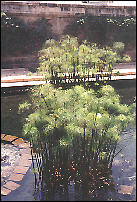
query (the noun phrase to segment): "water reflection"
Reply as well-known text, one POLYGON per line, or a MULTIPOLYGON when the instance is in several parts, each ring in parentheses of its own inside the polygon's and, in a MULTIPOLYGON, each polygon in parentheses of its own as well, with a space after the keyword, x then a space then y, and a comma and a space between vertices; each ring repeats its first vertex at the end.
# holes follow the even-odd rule
POLYGON ((135 199, 136 187, 135 189, 136 169, 135 160, 133 154, 135 155, 135 141, 133 137, 136 130, 134 126, 126 131, 123 132, 122 139, 116 150, 116 156, 113 160, 112 168, 110 162, 105 159, 99 159, 89 150, 87 145, 84 145, 82 141, 79 141, 79 143, 73 142, 73 147, 68 147, 64 148, 58 147, 55 141, 48 143, 43 141, 33 145, 33 171, 35 178, 35 187, 34 196, 35 200, 49 200, 78 201, 101 200, 105 201, 112 200, 123 200, 134 201, 135 199), (132 150, 132 154, 127 150, 132 150), (122 152, 118 153, 120 149, 122 152), (124 190, 126 187, 126 191, 124 190))
MULTIPOLYGON (((76 143, 76 139, 73 143, 73 147, 69 147, 63 148, 58 147, 54 141, 49 143, 47 142, 40 142, 34 145, 33 146, 34 150, 33 159, 33 171, 35 178, 35 194, 36 199, 43 200, 87 200, 102 199, 102 193, 107 193, 107 191, 114 190, 114 181, 113 183, 111 164, 105 159, 98 159, 99 155, 95 154, 88 149, 87 145, 89 142, 84 143, 80 141, 76 143)), ((103 194, 105 200, 106 195, 103 194)))

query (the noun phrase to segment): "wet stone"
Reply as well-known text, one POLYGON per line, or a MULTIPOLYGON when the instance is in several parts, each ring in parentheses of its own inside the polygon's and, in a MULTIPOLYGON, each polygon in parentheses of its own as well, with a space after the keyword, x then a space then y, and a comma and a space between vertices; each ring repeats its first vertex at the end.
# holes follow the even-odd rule
POLYGON ((11 191, 12 190, 2 187, 1 190, 1 195, 8 195, 11 191))
POLYGON ((2 140, 9 141, 10 142, 18 138, 15 136, 7 135, 3 137, 2 140))
POLYGON ((32 162, 31 160, 25 161, 23 160, 25 159, 21 159, 19 163, 19 166, 28 167, 30 167, 32 162))
POLYGON ((24 143, 24 140, 21 138, 18 139, 14 141, 13 140, 13 144, 19 146, 19 145, 24 143))
POLYGON ((25 174, 27 173, 29 167, 24 167, 26 166, 22 167, 24 166, 16 166, 14 170, 14 173, 25 174))
POLYGON ((1 194, 4 195, 8 195, 11 191, 16 189, 21 185, 17 184, 21 181, 31 165, 32 161, 31 160, 31 151, 29 147, 30 146, 29 143, 25 142, 24 144, 24 140, 22 138, 18 138, 18 140, 16 136, 11 137, 13 136, 8 135, 4 136, 5 135, 1 136, 4 138, 5 137, 4 141, 12 142, 13 144, 8 143, 8 144, 1 143, 1 194))
POLYGON ((118 193, 122 194, 126 194, 131 195, 133 190, 133 187, 131 186, 124 185, 120 185, 120 190, 119 188, 118 193))
POLYGON ((18 164, 19 160, 21 156, 20 155, 20 150, 16 147, 12 145, 8 144, 3 144, 2 142, 1 147, 1 176, 4 177, 8 177, 11 173, 11 172, 16 164, 18 164))
POLYGON ((21 148, 29 148, 30 146, 30 144, 28 143, 23 143, 18 146, 21 148))
POLYGON ((8 181, 4 186, 4 188, 9 188, 7 189, 13 190, 17 189, 20 185, 14 182, 10 181, 8 181))
POLYGON ((30 148, 22 148, 20 149, 21 153, 22 154, 31 154, 30 148))
POLYGON ((5 144, 1 143, 1 186, 3 186, 5 184, 12 173, 14 169, 15 166, 19 164, 18 163, 20 159, 20 153, 19 149, 14 146, 15 145, 9 144, 5 144))
POLYGON ((7 134, 1 134, 1 139, 3 139, 6 135, 7 134))
POLYGON ((8 180, 15 181, 21 181, 23 179, 24 175, 20 174, 12 174, 9 178, 8 180))

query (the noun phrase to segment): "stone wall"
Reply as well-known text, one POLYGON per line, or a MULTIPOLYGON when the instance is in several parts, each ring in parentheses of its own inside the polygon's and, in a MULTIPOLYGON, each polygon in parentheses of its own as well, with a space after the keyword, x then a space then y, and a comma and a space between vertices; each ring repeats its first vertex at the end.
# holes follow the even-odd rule
MULTIPOLYGON (((31 1, 22 2, 2 1, 1 4, 1 11, 6 12, 6 13, 11 15, 11 16, 20 18, 26 23, 34 22, 42 17, 49 21, 47 22, 52 25, 51 28, 52 32, 58 36, 59 39, 64 32, 65 28, 79 17, 87 15, 100 16, 100 15, 105 16, 136 16, 136 7, 129 7, 121 6, 123 7, 117 6, 118 7, 110 6, 105 6, 86 5, 65 4, 49 3, 42 3, 38 1, 33 2, 31 1)), ((23 56, 11 57, 10 56, 5 58, 2 57, 2 68, 15 68, 22 67, 31 69, 34 68, 34 69, 38 67, 39 65, 38 59, 36 54, 32 55, 27 54, 23 56)), ((135 52, 131 51, 134 58, 135 52)), ((82 31, 86 32, 86 29, 82 31)), ((79 33, 79 37, 81 33, 79 33)))
POLYGON ((1 68, 4 69, 22 68, 26 68, 31 71, 35 70, 33 71, 35 71, 36 68, 39 67, 39 61, 37 55, 26 55, 24 56, 20 56, 12 57, 10 56, 6 57, 2 57, 1 64, 1 68))
POLYGON ((36 1, 35 2, 31 1, 19 2, 6 1, 2 1, 1 4, 1 11, 5 12, 13 16, 21 18, 26 22, 33 22, 39 18, 44 17, 48 20, 49 20, 52 26, 52 29, 55 34, 62 34, 64 29, 68 24, 68 23, 73 16, 73 20, 74 19, 79 16, 80 17, 85 15, 100 16, 119 16, 127 16, 131 17, 132 16, 136 16, 136 7, 120 6, 106 6, 98 5, 98 6, 86 4, 80 4, 82 5, 74 4, 66 4, 48 3, 36 1))

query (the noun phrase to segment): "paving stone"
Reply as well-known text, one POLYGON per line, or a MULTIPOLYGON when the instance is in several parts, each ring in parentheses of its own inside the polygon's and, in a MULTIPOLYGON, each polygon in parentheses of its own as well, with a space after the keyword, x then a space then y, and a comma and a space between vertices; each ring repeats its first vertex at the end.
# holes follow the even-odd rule
POLYGON ((32 159, 31 152, 24 151, 23 157, 25 158, 32 159))
POLYGON ((28 143, 23 143, 18 146, 21 148, 29 148, 30 146, 30 144, 28 143))
POLYGON ((9 141, 10 142, 18 138, 16 136, 6 135, 6 136, 2 138, 2 140, 9 141))
POLYGON ((20 148, 20 153, 23 155, 27 154, 28 155, 32 154, 31 153, 31 149, 29 148, 20 148))
POLYGON ((25 140, 24 139, 24 143, 28 145, 28 147, 31 147, 30 142, 29 142, 25 140))
POLYGON ((11 191, 12 190, 2 187, 1 190, 1 195, 8 195, 11 191))
POLYGON ((20 149, 20 153, 23 155, 24 154, 31 154, 31 152, 30 148, 22 148, 24 149, 20 149))
POLYGON ((13 172, 16 173, 22 174, 26 174, 29 168, 30 167, 20 166, 16 166, 13 172))
POLYGON ((1 173, 1 177, 7 178, 9 175, 10 177, 10 175, 13 170, 13 168, 9 168, 7 169, 2 171, 1 173))
POLYGON ((13 145, 12 144, 8 144, 9 149, 10 148, 13 148, 13 145))
POLYGON ((6 178, 1 177, 1 188, 7 181, 4 179, 6 178))
POLYGON ((19 138, 11 143, 15 144, 14 145, 18 146, 23 143, 24 143, 24 140, 21 138, 19 138))
POLYGON ((24 175, 22 174, 17 174, 13 173, 9 178, 8 180, 15 181, 21 181, 23 179, 24 175))
POLYGON ((2 187, 7 188, 11 190, 14 190, 18 188, 19 186, 20 188, 20 185, 14 182, 10 181, 9 181, 2 187))
MULTIPOLYGON (((21 138, 17 138, 19 137, 3 134, 1 134, 1 139, 5 140, 6 141, 11 142, 16 146, 18 146, 20 154, 20 159, 16 165, 16 166, 7 168, 1 172, 1 183, 4 185, 1 185, 1 193, 2 195, 6 195, 10 193, 13 189, 14 190, 20 186, 20 185, 14 182, 18 182, 22 180, 24 176, 27 172, 32 163, 32 159, 31 152, 30 143, 26 141, 25 141, 21 138)), ((14 147, 13 146, 12 144, 7 146, 10 148, 14 147)))
POLYGON ((31 154, 25 153, 23 153, 21 159, 22 160, 26 161, 30 159, 31 161, 32 157, 31 154))
POLYGON ((120 185, 120 190, 119 188, 118 193, 123 194, 127 194, 131 195, 132 193, 133 187, 131 186, 124 185, 120 185))
POLYGON ((6 134, 1 134, 1 138, 2 140, 5 135, 6 137, 6 134))
POLYGON ((22 158, 19 163, 19 166, 28 167, 30 167, 32 163, 32 160, 30 160, 24 161, 22 158))

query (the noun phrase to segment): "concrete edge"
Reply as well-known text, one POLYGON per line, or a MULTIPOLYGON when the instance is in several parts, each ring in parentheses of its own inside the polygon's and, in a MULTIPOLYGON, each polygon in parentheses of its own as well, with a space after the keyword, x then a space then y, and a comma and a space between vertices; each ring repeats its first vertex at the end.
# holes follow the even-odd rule
MULTIPOLYGON (((13 78, 5 79, 1 79, 1 83, 12 83, 23 82, 27 82, 32 81, 30 82, 35 81, 44 81, 44 77, 34 77, 32 76, 31 78, 27 78, 27 75, 26 78, 13 78)), ((130 72, 132 71, 126 72, 120 72, 118 71, 120 70, 115 70, 115 72, 112 72, 112 76, 117 76, 117 72, 119 72, 119 77, 120 76, 125 76, 136 75, 136 72, 130 72)))

